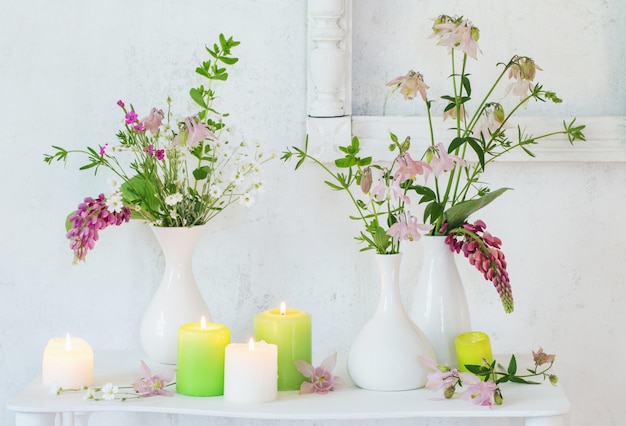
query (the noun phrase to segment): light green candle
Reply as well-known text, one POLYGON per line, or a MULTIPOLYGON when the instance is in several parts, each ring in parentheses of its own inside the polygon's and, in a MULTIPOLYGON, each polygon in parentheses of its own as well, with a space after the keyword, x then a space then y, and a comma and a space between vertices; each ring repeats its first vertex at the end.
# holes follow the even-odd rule
POLYGON ((483 365, 483 357, 490 363, 494 362, 489 338, 485 333, 476 331, 461 333, 455 340, 455 344, 459 367, 459 371, 468 372, 468 371, 465 365, 483 365))
POLYGON ((297 369, 294 361, 301 360, 311 363, 311 316, 303 311, 291 308, 286 308, 283 303, 280 309, 276 308, 268 310, 255 316, 254 321, 254 332, 255 340, 259 341, 263 340, 268 343, 277 345, 278 353, 278 382, 277 386, 279 391, 294 390, 299 390, 301 385, 305 378, 297 369))
POLYGON ((193 396, 212 396, 223 395, 224 385, 224 371, 225 347, 230 343, 230 330, 223 324, 199 322, 182 325, 179 329, 178 338, 178 350, 176 380, 176 389, 178 393, 193 396))

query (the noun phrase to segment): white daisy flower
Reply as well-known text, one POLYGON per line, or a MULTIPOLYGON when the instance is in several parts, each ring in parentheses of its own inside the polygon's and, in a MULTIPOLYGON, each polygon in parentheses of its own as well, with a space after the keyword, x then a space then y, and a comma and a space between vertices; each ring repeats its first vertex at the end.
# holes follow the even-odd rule
POLYGON ((105 400, 111 400, 115 399, 115 395, 119 390, 118 386, 114 386, 111 382, 105 384, 102 388, 102 398, 105 400))
POLYGON ((183 195, 177 192, 178 193, 171 194, 165 197, 165 203, 170 206, 173 206, 177 204, 183 200, 183 195))
POLYGON ((107 197, 106 202, 107 210, 112 213, 117 213, 121 212, 123 207, 124 207, 122 199, 122 196, 120 192, 116 192, 107 197))
POLYGON ((239 202, 247 207, 251 207, 254 203, 254 198, 253 198, 251 193, 245 193, 240 197, 239 202))

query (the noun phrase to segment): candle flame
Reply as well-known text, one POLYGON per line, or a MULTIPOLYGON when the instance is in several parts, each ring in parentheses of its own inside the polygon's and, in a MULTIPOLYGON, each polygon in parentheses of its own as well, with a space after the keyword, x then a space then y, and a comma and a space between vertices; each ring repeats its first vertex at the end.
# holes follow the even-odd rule
POLYGON ((280 315, 285 315, 286 313, 286 304, 283 300, 283 302, 281 302, 280 309, 280 315))
POLYGON ((249 346, 248 348, 250 352, 254 351, 254 339, 251 337, 249 340, 249 346))
POLYGON ((68 351, 72 350, 72 345, 71 338, 69 332, 68 332, 66 336, 65 343, 65 350, 68 351))
POLYGON ((204 316, 202 316, 201 319, 200 323, 201 327, 201 330, 205 330, 207 329, 206 326, 206 320, 204 316))

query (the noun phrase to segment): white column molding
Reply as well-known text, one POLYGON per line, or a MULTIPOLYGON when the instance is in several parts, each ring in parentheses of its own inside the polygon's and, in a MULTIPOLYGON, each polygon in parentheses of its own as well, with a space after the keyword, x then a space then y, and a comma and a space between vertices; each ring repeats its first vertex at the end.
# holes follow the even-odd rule
POLYGON ((351 0, 308 0, 308 115, 312 117, 339 117, 351 114, 351 12, 351 0))

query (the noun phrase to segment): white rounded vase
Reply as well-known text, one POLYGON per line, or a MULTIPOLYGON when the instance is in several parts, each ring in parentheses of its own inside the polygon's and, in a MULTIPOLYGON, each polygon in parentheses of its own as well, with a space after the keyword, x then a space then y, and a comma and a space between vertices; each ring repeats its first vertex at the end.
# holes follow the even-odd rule
POLYGON ((402 303, 399 286, 399 272, 402 257, 401 253, 391 255, 375 255, 380 275, 380 300, 375 314, 362 329, 353 342, 348 354, 347 364, 349 375, 359 388, 377 391, 401 391, 421 388, 426 384, 429 371, 418 358, 422 356, 433 359, 434 353, 432 346, 426 337, 409 317, 402 303))
POLYGON ((192 269, 192 260, 196 245, 205 228, 204 226, 184 227, 162 227, 150 226, 161 246, 165 259, 165 268, 162 280, 144 314, 140 329, 141 344, 146 354, 152 359, 161 363, 170 364, 176 364, 177 356, 178 330, 181 325, 200 321, 203 315, 207 321, 211 321, 209 310, 198 288, 192 269))
POLYGON ((426 335, 434 347, 438 363, 456 367, 458 363, 455 346, 455 339, 459 334, 471 330, 470 316, 466 297, 461 279, 454 258, 455 254, 445 242, 445 236, 424 236, 420 239, 424 249, 424 259, 421 271, 418 278, 411 311, 411 317, 414 321, 426 335))

